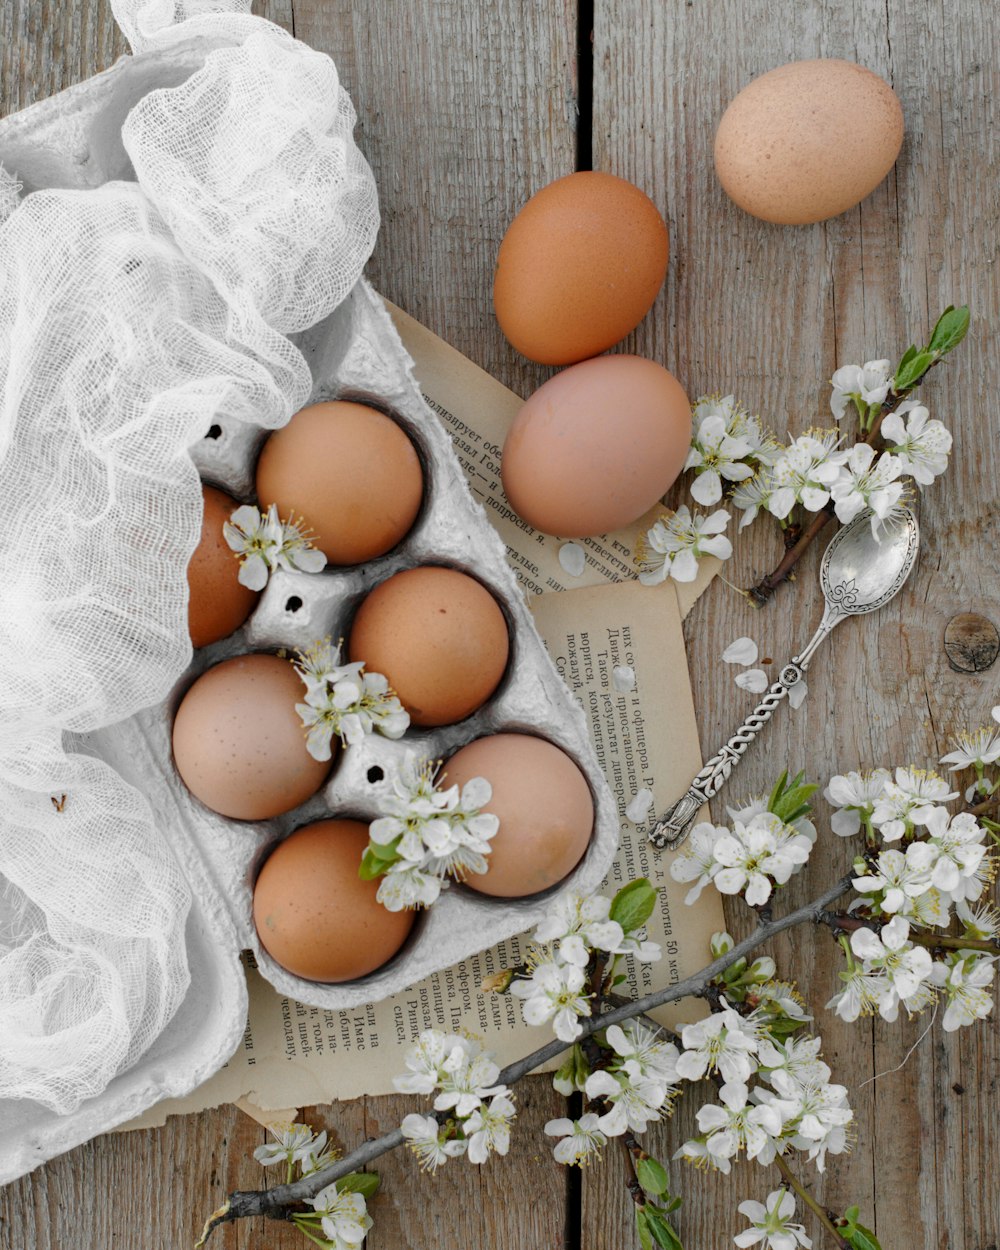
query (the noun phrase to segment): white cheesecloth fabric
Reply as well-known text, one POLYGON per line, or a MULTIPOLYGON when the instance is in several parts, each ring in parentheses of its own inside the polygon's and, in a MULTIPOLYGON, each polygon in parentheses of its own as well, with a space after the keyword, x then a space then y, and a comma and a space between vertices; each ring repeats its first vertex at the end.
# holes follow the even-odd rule
POLYGON ((200 532, 202 491, 187 450, 220 417, 279 427, 308 399, 311 383, 306 361, 285 336, 327 316, 355 284, 374 244, 379 217, 373 176, 353 140, 354 110, 331 61, 235 3, 116 0, 114 13, 137 54, 205 33, 214 41, 203 67, 181 86, 149 93, 131 110, 122 135, 137 178, 86 191, 40 190, 20 198, 14 169, 0 177, 0 555, 4 572, 0 596, 0 1098, 32 1098, 62 1114, 71 1111, 137 1060, 170 1021, 189 985, 184 936, 190 896, 164 828, 144 797, 100 760, 64 749, 64 731, 92 731, 160 701, 189 664, 186 567, 200 532))

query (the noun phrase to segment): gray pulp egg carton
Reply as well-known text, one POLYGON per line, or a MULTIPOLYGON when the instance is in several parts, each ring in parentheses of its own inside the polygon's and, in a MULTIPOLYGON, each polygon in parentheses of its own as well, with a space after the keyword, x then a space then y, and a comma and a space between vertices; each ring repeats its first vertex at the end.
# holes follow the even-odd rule
MULTIPOLYGON (((0 1183, 22 1173, 54 1155, 133 1117, 163 1097, 184 1095, 214 1073, 236 1049, 246 1021, 247 994, 239 959, 240 949, 251 948, 263 975, 281 994, 334 1011, 382 999, 538 922, 558 890, 597 891, 619 842, 617 808, 590 747, 586 722, 545 651, 506 559, 503 545, 469 490, 447 434, 422 397, 411 363, 376 292, 363 280, 326 320, 295 338, 312 369, 313 399, 350 398, 380 408, 400 423, 417 447, 426 473, 425 500, 415 527, 398 548, 367 565, 312 574, 277 572, 245 627, 229 638, 195 653, 191 667, 164 703, 74 742, 75 747, 102 756, 150 799, 162 835, 169 839, 191 884, 193 900, 186 936, 192 984, 177 1015, 138 1063, 75 1113, 61 1118, 29 1101, 0 1104, 0 1183), (475 738, 498 731, 519 731, 543 736, 566 751, 586 774, 595 800, 596 828, 584 860, 555 892, 518 900, 494 900, 454 884, 417 922, 404 949, 384 967, 353 983, 318 984, 291 975, 270 959, 259 944, 251 916, 252 882, 268 851, 297 826, 334 814, 372 820, 394 764, 410 751, 441 760, 475 738), (511 640, 510 664, 499 689, 485 707, 462 723, 431 730, 412 729, 398 742, 374 735, 342 752, 326 785, 312 799, 288 814, 263 822, 235 822, 205 809, 184 787, 172 766, 170 736, 175 708, 195 677, 219 661, 244 652, 305 648, 320 638, 346 636, 356 606, 370 589, 398 570, 423 564, 446 565, 471 574, 491 589, 505 612, 511 640)), ((121 60, 111 70, 0 123, 0 162, 21 179, 26 193, 42 187, 91 187, 133 174, 120 140, 120 126, 130 107, 148 90, 180 83, 201 65, 213 42, 202 40, 121 60)), ((201 475, 241 499, 252 498, 255 459, 267 431, 235 423, 214 428, 191 452, 201 475)))

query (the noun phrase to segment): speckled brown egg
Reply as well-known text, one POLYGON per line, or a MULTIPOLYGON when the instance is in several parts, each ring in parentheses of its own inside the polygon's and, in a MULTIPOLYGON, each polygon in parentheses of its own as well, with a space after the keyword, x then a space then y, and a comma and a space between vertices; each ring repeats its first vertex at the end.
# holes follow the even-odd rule
POLYGON ((395 574, 375 588, 361 604, 350 632, 349 649, 351 661, 364 661, 369 670, 384 674, 416 726, 437 726, 461 721, 483 705, 495 691, 507 667, 510 640, 504 615, 490 591, 472 577, 449 568, 422 566, 395 574))
POLYGON ((547 890, 565 878, 583 858, 592 835, 595 815, 591 790, 580 768, 564 751, 543 739, 524 734, 502 733, 475 740, 452 756, 445 766, 441 785, 463 785, 475 777, 484 777, 492 785, 492 798, 483 810, 499 817, 499 830, 492 840, 486 874, 469 874, 465 884, 477 892, 498 897, 519 897, 547 890))
POLYGON ((209 808, 225 816, 242 820, 262 820, 291 810, 316 793, 328 775, 332 763, 315 760, 307 751, 303 725, 294 705, 304 699, 305 686, 289 662, 271 654, 248 654, 228 660, 207 670, 189 689, 176 712, 173 729, 174 764, 191 793, 209 808))
POLYGON ((389 961, 401 948, 415 923, 415 911, 388 912, 376 899, 378 882, 361 880, 357 872, 368 841, 368 825, 355 820, 331 819, 310 824, 295 831, 272 851, 260 871, 253 894, 253 917, 262 946, 277 963, 293 974, 316 982, 341 982, 363 977, 389 961))
POLYGON ((565 537, 599 536, 632 523, 649 510, 673 483, 683 467, 690 446, 691 406, 680 383, 658 363, 634 356, 612 355, 580 363, 552 377, 528 399, 511 425, 502 451, 502 481, 508 500, 517 514, 538 530, 565 537))
POLYGON ((204 506, 201 537, 188 566, 189 601, 188 620, 192 643, 195 648, 203 647, 230 635, 244 623, 256 605, 260 594, 242 585, 238 579, 240 563, 223 537, 223 525, 240 504, 218 488, 203 485, 204 506))
POLYGON ((903 139, 903 116, 900 101, 888 83, 868 69, 841 59, 819 59, 793 62, 770 71, 755 79, 732 100, 719 125, 715 142, 715 165, 722 186, 735 203, 752 215, 778 224, 807 224, 841 214, 861 201, 884 179, 896 161, 903 139))
POLYGON ((581 171, 558 179, 536 193, 514 218, 500 246, 494 278, 494 306, 501 329, 514 347, 532 360, 551 365, 569 364, 602 353, 630 333, 647 314, 663 283, 669 258, 668 230, 657 208, 642 190, 621 178, 599 171, 581 171))
POLYGON ((341 400, 314 404, 295 414, 287 425, 271 434, 264 446, 256 469, 256 487, 262 509, 275 502, 282 520, 294 513, 314 535, 313 542, 333 565, 352 565, 369 561, 391 550, 409 533, 419 513, 423 495, 423 471, 415 448, 403 429, 388 416, 366 405, 341 400))

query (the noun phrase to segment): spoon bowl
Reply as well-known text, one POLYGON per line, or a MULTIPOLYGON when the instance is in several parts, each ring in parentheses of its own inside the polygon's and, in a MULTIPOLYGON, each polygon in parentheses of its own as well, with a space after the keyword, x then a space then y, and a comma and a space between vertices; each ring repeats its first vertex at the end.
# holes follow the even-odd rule
POLYGON ((919 546, 919 528, 915 515, 906 507, 897 508, 889 521, 879 525, 871 512, 866 511, 837 532, 825 550, 821 564, 820 577, 822 590, 827 603, 836 605, 844 614, 857 615, 875 611, 892 599, 906 581, 915 563, 919 546))

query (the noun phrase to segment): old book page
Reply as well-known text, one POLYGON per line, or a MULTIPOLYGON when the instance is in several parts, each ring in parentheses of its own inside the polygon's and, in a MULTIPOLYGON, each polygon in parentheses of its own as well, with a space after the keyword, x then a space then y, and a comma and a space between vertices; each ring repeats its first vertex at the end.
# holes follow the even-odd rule
MULTIPOLYGON (((509 512, 499 479, 499 450, 521 400, 404 313, 389 306, 428 401, 447 426, 474 491, 504 539, 549 652, 588 717, 594 747, 619 806, 623 841, 606 886, 611 893, 623 882, 645 874, 660 891, 661 904, 648 929, 665 950, 661 963, 633 968, 633 994, 675 982, 707 962, 709 934, 723 927, 721 899, 708 891, 692 909, 683 905, 685 890, 667 874, 668 856, 652 851, 646 837, 653 822, 685 789, 702 764, 680 621, 719 567, 716 561, 704 562, 698 582, 647 588, 636 582, 632 556, 636 537, 655 514, 624 531, 598 540, 578 540, 587 553, 584 573, 576 579, 567 574, 558 560, 562 540, 536 533, 509 512), (652 790, 655 804, 638 828, 624 817, 625 806, 642 786, 652 790), (611 682, 615 665, 630 665, 637 675, 634 691, 618 693, 611 682)), ((186 1098, 161 1102, 126 1128, 161 1124, 167 1116, 236 1101, 265 1122, 288 1117, 287 1108, 393 1091, 392 1078, 402 1070, 401 1054, 423 1028, 466 1029, 482 1037, 503 1065, 539 1046, 551 1036, 547 1029, 526 1027, 513 998, 479 993, 482 978, 521 962, 531 935, 500 944, 381 1003, 341 1014, 311 1007, 279 995, 259 974, 249 954, 244 955, 250 1000, 247 1028, 238 1051, 216 1076, 186 1098)), ((698 1003, 663 1010, 665 1024, 702 1014, 698 1003)))

